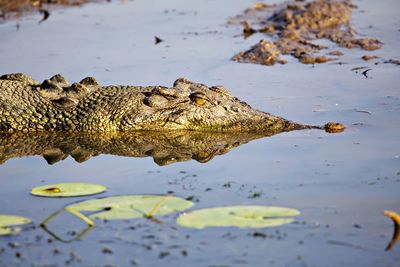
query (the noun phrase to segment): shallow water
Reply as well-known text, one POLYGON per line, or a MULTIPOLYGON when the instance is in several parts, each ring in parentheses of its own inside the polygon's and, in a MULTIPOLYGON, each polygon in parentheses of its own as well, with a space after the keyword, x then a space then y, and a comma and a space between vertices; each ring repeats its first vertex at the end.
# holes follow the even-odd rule
MULTIPOLYGON (((341 121, 349 127, 342 134, 330 134, 315 130, 291 132, 251 141, 205 163, 189 161, 162 166, 156 165, 151 157, 137 158, 102 154, 80 164, 70 157, 51 166, 40 156, 13 158, 0 165, 0 213, 21 215, 33 219, 36 225, 59 208, 82 198, 50 199, 29 196, 30 188, 43 184, 76 181, 100 183, 110 188, 103 196, 126 194, 163 194, 172 190, 179 197, 197 196, 194 208, 239 204, 259 204, 293 207, 303 212, 295 223, 275 228, 256 230, 227 228, 219 229, 191 230, 179 227, 174 223, 174 216, 167 216, 161 225, 146 220, 99 223, 79 241, 66 244, 55 240, 40 228, 28 229, 18 235, 0 238, 0 266, 63 265, 67 262, 73 266, 129 265, 137 262, 142 266, 310 266, 398 266, 400 245, 388 252, 384 251, 393 231, 392 221, 382 215, 385 209, 400 212, 400 117, 399 66, 388 64, 373 64, 391 58, 398 59, 400 19, 397 15, 400 5, 397 1, 354 1, 359 8, 353 12, 353 25, 359 33, 385 42, 383 48, 372 52, 338 49, 346 53, 340 60, 349 64, 341 65, 330 63, 313 66, 303 65, 288 57, 288 64, 271 67, 236 63, 228 60, 237 52, 247 49, 264 36, 254 35, 245 40, 237 36, 241 27, 226 26, 227 18, 240 12, 253 1, 184 1, 138 0, 86 5, 82 7, 54 11, 48 20, 39 25, 40 15, 30 15, 19 20, 20 28, 16 30, 16 20, 0 24, 0 73, 21 72, 31 74, 36 80, 43 80, 59 72, 71 81, 79 81, 85 76, 95 76, 101 84, 171 85, 175 79, 182 76, 208 85, 221 84, 230 89, 231 93, 257 108, 296 121, 311 124, 322 124, 328 121, 341 121), (360 66, 369 66, 368 78, 350 69, 360 66), (365 54, 383 57, 366 63, 360 59, 365 54), (154 46, 154 36, 158 36, 165 41, 154 46), (254 232, 267 234, 267 238, 253 236, 254 232), (255 192, 261 192, 260 198, 248 198, 255 192)), ((67 238, 72 238, 70 230, 81 231, 86 227, 74 218, 57 219, 50 229, 67 238)))

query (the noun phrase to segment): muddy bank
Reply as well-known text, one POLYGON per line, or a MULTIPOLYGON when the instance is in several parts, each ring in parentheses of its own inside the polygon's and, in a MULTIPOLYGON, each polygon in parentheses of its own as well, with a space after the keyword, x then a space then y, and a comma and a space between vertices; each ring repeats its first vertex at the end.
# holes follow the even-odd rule
POLYGON ((358 48, 369 51, 381 48, 382 44, 379 40, 364 37, 360 39, 351 24, 351 17, 352 11, 355 7, 350 0, 317 0, 310 2, 304 2, 294 1, 278 5, 256 4, 246 10, 241 14, 230 19, 229 22, 234 24, 241 23, 244 27, 243 32, 245 37, 257 32, 262 33, 274 41, 262 40, 247 51, 236 54, 232 59, 235 61, 249 63, 268 65, 272 65, 276 63, 286 63, 280 59, 280 54, 290 55, 298 59, 301 63, 306 64, 324 63, 332 60, 336 60, 341 54, 336 51, 328 51, 333 48, 312 42, 318 39, 327 39, 341 47, 350 48, 358 48), (250 26, 254 24, 257 29, 250 26))
POLYGON ((14 18, 19 17, 27 13, 40 12, 44 14, 44 16, 49 16, 49 10, 60 6, 64 7, 73 6, 79 6, 86 3, 93 2, 104 2, 107 0, 15 0, 11 1, 7 0, 0 0, 0 21, 14 18))

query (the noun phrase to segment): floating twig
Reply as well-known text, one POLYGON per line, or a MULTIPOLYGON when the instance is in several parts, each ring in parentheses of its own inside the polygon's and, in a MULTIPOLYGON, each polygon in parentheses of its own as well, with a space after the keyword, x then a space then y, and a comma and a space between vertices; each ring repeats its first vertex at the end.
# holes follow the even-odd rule
POLYGON ((394 226, 394 230, 392 238, 390 242, 387 246, 385 250, 386 251, 388 251, 392 249, 399 240, 400 238, 400 215, 399 215, 395 212, 386 210, 385 212, 384 210, 384 215, 388 217, 393 220, 394 226))
POLYGON ((155 43, 156 45, 164 41, 163 40, 163 39, 160 38, 156 36, 154 37, 155 39, 155 43))
POLYGON ((368 71, 372 70, 373 69, 367 69, 361 73, 366 77, 367 79, 368 77, 367 75, 368 71))
POLYGON ((368 111, 364 110, 362 110, 354 109, 355 112, 369 114, 367 115, 372 115, 372 113, 368 111))
POLYGON ((49 18, 50 14, 51 13, 47 10, 45 9, 40 9, 39 11, 42 15, 43 13, 43 17, 38 23, 40 24, 49 18))

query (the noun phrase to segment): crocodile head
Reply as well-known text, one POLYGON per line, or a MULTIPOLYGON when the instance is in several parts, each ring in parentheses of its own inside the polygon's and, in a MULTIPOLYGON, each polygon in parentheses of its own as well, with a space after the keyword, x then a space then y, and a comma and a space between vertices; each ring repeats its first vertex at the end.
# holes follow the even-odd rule
POLYGON ((123 119, 122 127, 126 129, 165 129, 169 130, 184 129, 202 131, 253 131, 271 133, 275 133, 288 130, 299 129, 303 126, 255 109, 254 109, 244 102, 233 96, 223 86, 215 86, 209 87, 205 85, 192 82, 182 78, 177 80, 172 88, 160 87, 155 87, 150 91, 144 93, 143 99, 139 103, 141 112, 128 112, 123 119))
POLYGON ((152 87, 122 86, 100 86, 94 78, 88 77, 77 83, 70 84, 60 75, 56 75, 40 84, 35 81, 29 76, 22 74, 13 74, 0 77, 0 98, 4 98, 0 103, 0 129, 11 133, 15 131, 34 132, 38 130, 51 131, 59 130, 64 131, 88 131, 92 132, 113 131, 158 130, 189 130, 213 132, 251 132, 266 135, 270 135, 285 131, 300 129, 316 128, 320 129, 324 128, 329 132, 343 132, 344 126, 339 123, 328 123, 323 127, 298 124, 270 114, 254 109, 244 102, 233 96, 223 86, 215 86, 209 87, 205 85, 191 82, 182 78, 175 81, 174 86, 170 88, 158 86, 152 87), (15 90, 22 90, 20 94, 16 94, 15 90))

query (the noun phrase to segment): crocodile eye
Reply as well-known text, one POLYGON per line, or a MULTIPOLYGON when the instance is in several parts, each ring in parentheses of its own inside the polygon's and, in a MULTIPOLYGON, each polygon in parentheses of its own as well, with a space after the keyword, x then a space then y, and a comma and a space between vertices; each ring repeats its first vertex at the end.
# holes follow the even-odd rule
POLYGON ((203 106, 206 102, 207 100, 203 98, 199 97, 196 97, 195 99, 195 103, 198 105, 203 106))
POLYGON ((200 93, 195 93, 191 95, 190 94, 190 98, 196 105, 200 106, 204 106, 207 103, 208 99, 206 96, 200 93))

